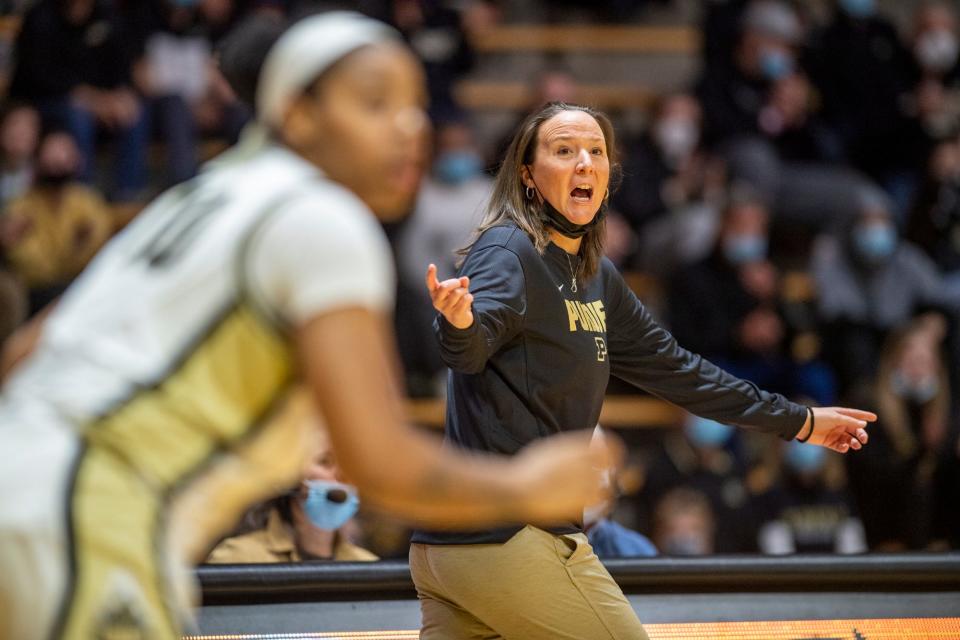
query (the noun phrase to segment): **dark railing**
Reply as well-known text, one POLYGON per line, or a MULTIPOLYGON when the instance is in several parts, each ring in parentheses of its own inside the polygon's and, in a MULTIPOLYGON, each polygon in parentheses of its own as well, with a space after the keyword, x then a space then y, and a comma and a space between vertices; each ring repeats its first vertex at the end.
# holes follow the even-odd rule
MULTIPOLYGON (((639 560, 610 560, 605 563, 612 576, 628 594, 659 593, 740 593, 788 591, 875 592, 937 592, 960 591, 960 553, 942 554, 882 554, 855 556, 818 555, 778 557, 739 556, 714 556, 699 558, 655 558, 639 560)), ((334 601, 344 599, 383 600, 415 597, 407 564, 398 560, 371 563, 346 563, 279 565, 206 565, 197 569, 205 604, 262 603, 290 601, 334 601)))

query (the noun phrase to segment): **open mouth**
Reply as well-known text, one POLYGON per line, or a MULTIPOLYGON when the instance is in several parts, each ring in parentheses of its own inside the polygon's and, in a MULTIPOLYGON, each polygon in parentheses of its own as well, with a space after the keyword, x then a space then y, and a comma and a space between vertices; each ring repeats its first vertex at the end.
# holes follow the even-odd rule
POLYGON ((578 202, 590 202, 593 192, 593 187, 589 185, 579 185, 571 191, 571 198, 578 202))

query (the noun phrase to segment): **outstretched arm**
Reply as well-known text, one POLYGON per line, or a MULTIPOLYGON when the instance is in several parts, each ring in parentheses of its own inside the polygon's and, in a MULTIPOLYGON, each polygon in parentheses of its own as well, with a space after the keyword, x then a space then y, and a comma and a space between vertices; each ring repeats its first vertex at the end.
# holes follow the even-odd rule
POLYGON ((850 449, 859 450, 868 442, 867 423, 876 421, 878 417, 874 413, 857 409, 838 407, 818 407, 808 409, 808 417, 797 436, 798 440, 825 447, 844 454, 850 449))
POLYGON ((622 454, 620 445, 608 439, 609 446, 589 448, 590 432, 578 433, 538 441, 512 458, 465 452, 442 446, 440 439, 413 429, 404 419, 395 358, 387 318, 365 308, 348 308, 318 315, 299 329, 297 339, 305 378, 326 421, 340 465, 366 499, 392 512, 432 527, 474 527, 517 522, 544 522, 579 521, 584 505, 598 502, 604 495, 600 479, 601 470, 616 466, 622 454))

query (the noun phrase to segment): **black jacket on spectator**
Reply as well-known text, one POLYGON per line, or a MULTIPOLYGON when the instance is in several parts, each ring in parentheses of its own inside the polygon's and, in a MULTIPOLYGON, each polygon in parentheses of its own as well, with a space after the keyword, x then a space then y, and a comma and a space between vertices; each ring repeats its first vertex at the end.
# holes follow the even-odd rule
POLYGON ((749 77, 731 63, 726 65, 714 64, 697 84, 696 93, 704 109, 703 135, 705 144, 714 148, 730 140, 747 137, 761 137, 773 144, 782 160, 815 162, 836 160, 835 143, 820 121, 812 114, 801 128, 787 129, 775 136, 769 135, 760 128, 761 113, 767 104, 772 86, 768 80, 749 77))
POLYGON ((663 197, 663 185, 675 173, 666 163, 648 134, 640 138, 627 144, 622 165, 623 171, 622 183, 612 197, 613 207, 621 213, 634 230, 638 230, 645 224, 667 212, 669 208, 663 197))
POLYGON ((105 3, 96 4, 87 20, 78 25, 72 24, 65 18, 59 0, 39 0, 25 15, 15 46, 16 63, 10 91, 12 96, 30 100, 64 98, 78 85, 88 85, 103 89, 117 88, 130 82, 130 64, 120 32, 119 22, 105 3))
POLYGON ((760 302, 742 286, 736 269, 723 258, 719 251, 715 251, 709 258, 679 271, 672 280, 670 286, 670 324, 672 332, 680 342, 694 351, 709 357, 723 356, 728 357, 744 353, 739 334, 739 327, 745 317, 760 306, 760 302))
MULTIPOLYGON (((807 417, 805 408, 722 371, 705 359, 680 347, 669 333, 657 325, 609 260, 603 258, 599 272, 572 290, 571 268, 576 269, 576 260, 552 242, 541 257, 526 234, 512 224, 488 229, 472 248, 458 275, 471 277, 474 323, 461 331, 439 316, 435 324, 443 359, 450 368, 445 436, 450 443, 466 449, 514 454, 531 441, 567 430, 591 429, 597 424, 610 374, 706 417, 793 438, 807 417)), ((473 533, 417 533, 413 542, 440 544, 475 544, 507 541, 523 525, 473 533)), ((556 533, 579 531, 579 522, 550 529, 556 533)))
POLYGON ((908 74, 910 62, 909 53, 904 49, 894 26, 884 18, 874 17, 863 20, 852 20, 839 9, 831 24, 814 39, 808 66, 813 80, 822 95, 824 117, 840 138, 850 160, 859 168, 875 176, 881 176, 886 172, 910 165, 912 158, 904 157, 903 150, 910 147, 911 137, 917 131, 903 111, 904 95, 911 89, 908 74))
POLYGON ((960 272, 960 176, 941 181, 929 180, 922 188, 918 197, 916 206, 909 219, 906 232, 907 237, 921 247, 936 264, 942 273, 960 272))

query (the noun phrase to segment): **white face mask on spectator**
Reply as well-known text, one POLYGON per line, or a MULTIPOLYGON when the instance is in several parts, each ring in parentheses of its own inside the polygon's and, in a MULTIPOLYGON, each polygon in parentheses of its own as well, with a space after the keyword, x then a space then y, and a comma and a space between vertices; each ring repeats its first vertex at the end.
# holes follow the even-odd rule
POLYGON ((955 34, 947 30, 938 29, 922 33, 918 38, 914 47, 914 54, 923 68, 930 71, 943 72, 950 70, 956 64, 960 50, 960 42, 955 34))
POLYGON ((697 144, 699 136, 698 126, 692 121, 686 118, 678 118, 674 117, 661 120, 655 124, 652 133, 655 142, 662 152, 666 161, 674 168, 691 155, 697 144))

